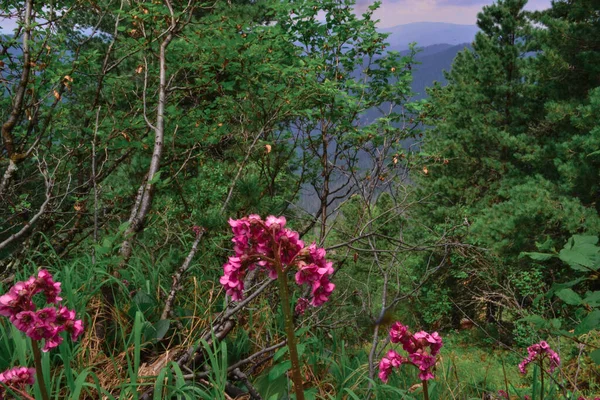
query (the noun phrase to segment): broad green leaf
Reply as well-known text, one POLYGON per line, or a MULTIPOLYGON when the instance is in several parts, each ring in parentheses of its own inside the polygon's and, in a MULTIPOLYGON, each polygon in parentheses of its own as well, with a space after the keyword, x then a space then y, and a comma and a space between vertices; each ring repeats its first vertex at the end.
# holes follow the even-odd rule
POLYGON ((558 297, 566 303, 570 305, 579 305, 583 302, 582 301, 581 297, 575 292, 571 289, 566 288, 568 289, 563 289, 557 292, 556 295, 558 297))
POLYGON ((520 253, 519 258, 525 257, 526 256, 537 261, 546 261, 550 259, 555 256, 552 254, 534 252, 524 252, 520 253))
POLYGON ((577 335, 581 335, 586 333, 592 330, 600 328, 600 310, 595 310, 587 315, 575 329, 574 333, 577 335))
POLYGON ((165 319, 157 321, 154 325, 154 327, 156 331, 155 336, 155 338, 159 340, 163 339, 167 332, 168 332, 170 325, 170 320, 166 319, 165 319))
POLYGON ((597 246, 598 238, 594 236, 586 236, 576 235, 569 239, 569 240, 563 249, 559 252, 559 258, 568 264, 572 268, 579 271, 583 271, 598 270, 600 267, 600 247, 597 246))
POLYGON ((550 320, 550 323, 553 329, 558 330, 561 328, 562 324, 562 323, 561 319, 557 318, 555 318, 550 320))
POLYGON ((547 321, 542 317, 534 314, 520 319, 517 321, 523 321, 532 323, 535 327, 539 329, 543 328, 547 325, 547 321))
POLYGON ((291 360, 287 360, 282 363, 278 364, 277 364, 273 367, 269 373, 269 381, 273 381, 277 379, 288 371, 291 367, 291 360))
POLYGON ((598 365, 600 365, 600 349, 596 349, 590 353, 590 358, 598 365))
POLYGON ((574 244, 574 248, 575 246, 586 245, 597 245, 599 240, 600 239, 596 236, 590 235, 575 235, 572 237, 574 244))
POLYGON ((586 296, 583 300, 583 303, 588 305, 591 307, 599 307, 600 305, 600 291, 594 291, 596 292, 592 292, 586 296))
POLYGON ((274 354, 273 359, 274 361, 278 361, 288 350, 288 346, 285 346, 281 348, 274 354))

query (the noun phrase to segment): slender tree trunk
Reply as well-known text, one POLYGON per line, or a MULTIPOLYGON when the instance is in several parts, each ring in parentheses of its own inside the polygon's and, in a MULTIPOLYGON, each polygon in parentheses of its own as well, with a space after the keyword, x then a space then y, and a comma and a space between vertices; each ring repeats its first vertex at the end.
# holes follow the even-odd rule
POLYGON ((33 22, 33 0, 26 0, 24 22, 25 27, 22 40, 23 44, 23 68, 19 84, 15 93, 12 109, 8 119, 1 127, 1 132, 5 148, 10 161, 9 166, 3 176, 0 186, 0 198, 4 193, 8 187, 13 175, 17 169, 17 163, 20 158, 18 153, 16 155, 12 133, 23 111, 23 105, 31 69, 31 56, 29 43, 31 39, 31 26, 33 22))
POLYGON ((151 208, 155 186, 153 179, 159 171, 164 141, 164 113, 166 102, 167 81, 166 62, 166 51, 173 37, 172 27, 169 32, 161 44, 159 54, 159 89, 156 121, 153 128, 155 133, 154 147, 151 160, 146 179, 139 191, 135 206, 131 209, 130 223, 125 233, 125 238, 121 246, 122 263, 126 264, 130 258, 132 253, 132 241, 136 234, 142 231, 146 217, 151 208))
POLYGON ((321 226, 319 240, 322 245, 326 234, 327 222, 327 209, 329 193, 329 186, 330 174, 328 162, 328 147, 329 143, 326 131, 322 131, 322 158, 321 162, 323 170, 323 186, 321 196, 321 226))

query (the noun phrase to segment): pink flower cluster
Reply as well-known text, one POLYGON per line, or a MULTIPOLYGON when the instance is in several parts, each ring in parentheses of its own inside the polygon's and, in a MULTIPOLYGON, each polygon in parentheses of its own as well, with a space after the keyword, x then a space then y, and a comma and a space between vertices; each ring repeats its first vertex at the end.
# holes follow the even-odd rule
POLYGON ((389 333, 391 343, 401 343, 404 350, 408 353, 408 357, 403 357, 394 350, 390 350, 385 357, 382 358, 379 365, 379 377, 383 382, 387 382, 393 368, 396 368, 403 364, 411 364, 419 369, 419 377, 422 381, 426 380, 433 379, 435 375, 430 371, 436 362, 436 356, 443 345, 441 336, 436 332, 430 334, 424 331, 422 331, 412 334, 408 331, 408 327, 396 321, 392 326, 389 333))
MULTIPOLYGON (((335 287, 330 281, 330 277, 333 273, 332 263, 325 260, 325 249, 317 247, 315 243, 306 247, 303 241, 299 239, 299 234, 285 227, 286 221, 285 217, 269 216, 264 222, 259 215, 251 215, 238 220, 229 219, 229 223, 234 235, 233 239, 235 255, 230 257, 224 265, 224 275, 220 278, 220 282, 233 300, 238 301, 243 299, 244 279, 248 271, 258 268, 265 270, 271 279, 276 279, 278 267, 283 272, 287 272, 289 268, 294 267, 298 269, 294 279, 298 285, 307 284, 311 286, 312 299, 309 303, 313 306, 320 306, 328 300, 335 287)), ((296 312, 304 312, 307 306, 303 303, 298 303, 296 312)))
POLYGON ((531 346, 527 348, 528 356, 518 365, 519 369, 522 374, 526 374, 526 366, 533 361, 542 359, 543 357, 547 357, 549 360, 549 369, 552 373, 560 364, 560 359, 557 353, 553 351, 550 347, 546 341, 542 341, 539 343, 531 346))
POLYGON ((3 399, 4 397, 4 386, 18 390, 23 390, 25 385, 31 385, 34 383, 35 369, 31 368, 23 367, 16 367, 0 373, 0 382, 3 386, 0 386, 0 399, 3 399))
POLYGON ((300 315, 304 314, 310 304, 308 300, 304 298, 299 298, 297 301, 295 308, 295 313, 299 315, 300 315))
POLYGON ((26 281, 16 283, 8 292, 0 297, 0 315, 8 317, 15 327, 25 333, 34 340, 46 339, 42 351, 46 352, 58 346, 63 340, 59 333, 65 331, 71 334, 72 341, 83 333, 83 321, 75 319, 75 312, 59 304, 63 300, 59 295, 61 291, 61 282, 54 282, 52 275, 47 270, 41 269, 36 277, 32 276, 26 281), (56 306, 37 309, 32 296, 42 292, 46 298, 46 302, 56 306))

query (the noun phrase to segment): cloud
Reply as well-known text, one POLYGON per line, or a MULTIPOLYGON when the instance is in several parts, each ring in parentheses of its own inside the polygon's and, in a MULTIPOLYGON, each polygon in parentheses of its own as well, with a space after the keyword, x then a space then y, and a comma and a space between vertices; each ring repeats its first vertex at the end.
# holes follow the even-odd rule
MULTIPOLYGON (((494 0, 382 0, 381 6, 375 13, 375 18, 380 20, 380 27, 389 27, 401 24, 416 22, 443 22, 475 25, 477 18, 477 13, 480 12, 485 5, 493 4, 494 0)), ((526 7, 527 9, 534 10, 544 9, 550 7, 550 0, 530 0, 526 7)), ((366 11, 367 7, 375 2, 371 0, 357 0, 356 7, 356 11, 359 13, 366 11)))
POLYGON ((0 18, 0 34, 6 34, 10 33, 15 29, 17 28, 17 21, 13 19, 9 18, 0 18))

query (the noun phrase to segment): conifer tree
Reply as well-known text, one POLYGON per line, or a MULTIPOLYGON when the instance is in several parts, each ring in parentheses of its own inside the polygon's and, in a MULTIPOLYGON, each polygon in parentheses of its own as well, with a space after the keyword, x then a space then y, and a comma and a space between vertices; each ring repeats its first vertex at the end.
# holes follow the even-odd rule
MULTIPOLYGON (((556 1, 550 10, 531 14, 523 10, 526 0, 499 0, 496 4, 485 7, 478 17, 479 32, 471 50, 465 50, 456 57, 446 87, 436 86, 431 91, 431 121, 423 147, 424 173, 416 177, 419 193, 431 196, 431 201, 422 210, 421 219, 438 229, 462 223, 464 228, 453 231, 458 240, 493 250, 488 256, 469 261, 473 267, 465 267, 466 258, 455 264, 462 266, 444 277, 445 287, 456 290, 454 278, 467 279, 478 293, 494 292, 493 286, 518 279, 530 262, 517 258, 522 251, 557 247, 574 233, 597 232, 600 228, 598 213, 598 150, 600 143, 597 114, 600 99, 598 65, 598 1, 556 1)), ((548 283, 564 270, 557 264, 543 274, 539 284, 548 283)))
POLYGON ((531 99, 536 86, 529 79, 531 59, 527 57, 531 24, 524 9, 525 0, 504 0, 485 8, 477 17, 481 32, 477 34, 472 51, 467 49, 457 55, 451 71, 447 75, 448 85, 444 87, 436 86, 431 91, 432 129, 428 131, 423 150, 427 161, 427 174, 418 180, 421 191, 437 195, 426 211, 434 224, 461 222, 492 237, 484 243, 491 246, 512 247, 516 238, 503 235, 517 228, 512 221, 501 220, 485 215, 487 210, 507 199, 505 192, 515 185, 512 179, 530 174, 533 166, 526 156, 529 144, 528 123, 539 114, 540 105, 531 99), (495 222, 509 226, 491 226, 495 222))

